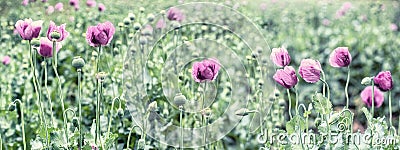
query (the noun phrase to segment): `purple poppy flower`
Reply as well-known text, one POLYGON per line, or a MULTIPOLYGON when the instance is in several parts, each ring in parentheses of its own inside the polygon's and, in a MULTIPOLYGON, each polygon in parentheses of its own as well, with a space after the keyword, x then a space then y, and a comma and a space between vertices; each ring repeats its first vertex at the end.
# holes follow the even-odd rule
POLYGON ((50 23, 49 27, 47 31, 47 38, 50 40, 52 40, 51 33, 53 32, 57 32, 61 35, 60 36, 57 40, 57 42, 63 41, 65 38, 69 36, 69 32, 65 30, 65 28, 66 24, 63 24, 59 26, 56 26, 54 22, 52 21, 50 21, 50 23))
POLYGON ((106 8, 104 4, 100 3, 99 2, 98 9, 101 13, 102 12, 106 10, 106 8))
POLYGON ((195 62, 192 67, 192 76, 195 81, 198 82, 213 81, 217 77, 220 67, 220 66, 217 60, 215 59, 207 59, 200 62, 195 62))
POLYGON ((54 12, 54 7, 52 6, 48 6, 46 12, 46 14, 50 15, 51 14, 54 12))
POLYGON ((90 7, 95 7, 96 5, 96 1, 94 0, 87 0, 86 3, 87 6, 90 7))
MULTIPOLYGON (((53 44, 52 41, 51 41, 48 39, 43 37, 41 38, 40 39, 40 46, 37 51, 38 51, 38 54, 42 56, 43 57, 44 57, 48 58, 53 56, 53 46, 52 48, 53 44)), ((58 52, 62 47, 62 46, 58 41, 56 44, 56 51, 58 52)))
POLYGON ((27 40, 32 40, 33 38, 37 38, 39 35, 43 21, 39 20, 40 21, 31 21, 33 20, 29 18, 29 19, 22 20, 18 20, 15 25, 15 27, 17 31, 21 37, 22 39, 27 40))
POLYGON ((178 8, 172 7, 167 11, 167 18, 172 21, 172 20, 176 21, 180 21, 179 22, 183 20, 184 18, 184 16, 182 12, 178 8))
POLYGON ((11 60, 12 59, 8 56, 4 56, 2 59, 2 63, 5 65, 6 65, 10 64, 11 60))
POLYGON ((377 85, 380 90, 384 91, 388 91, 392 89, 393 87, 393 82, 392 78, 391 73, 390 71, 381 71, 383 72, 379 72, 377 76, 375 76, 373 80, 374 80, 374 84, 377 85))
POLYGON ((96 26, 89 26, 86 33, 86 39, 90 46, 97 47, 101 45, 101 46, 105 46, 110 43, 110 42, 112 39, 115 32, 115 30, 114 25, 110 22, 106 21, 108 22, 102 23, 100 23, 96 26))
POLYGON ((390 29, 393 31, 397 31, 398 30, 398 26, 396 24, 392 23, 390 26, 390 29))
POLYGON ((330 55, 329 62, 332 67, 345 67, 349 66, 352 60, 351 54, 350 53, 348 49, 348 47, 337 47, 330 55))
POLYGON ((311 59, 303 59, 301 62, 299 69, 299 73, 300 75, 306 82, 311 83, 315 83, 319 81, 322 69, 319 61, 311 59))
POLYGON ((64 10, 63 9, 63 3, 60 2, 58 3, 54 6, 55 10, 60 11, 64 10))
POLYGON ((285 66, 284 69, 278 69, 274 75, 273 78, 274 80, 285 88, 289 89, 293 87, 298 83, 298 79, 296 75, 295 69, 291 66, 285 66))
POLYGON ((271 61, 276 65, 280 67, 282 67, 286 66, 290 63, 291 59, 291 58, 288 52, 285 48, 273 48, 271 53, 270 56, 271 61))
POLYGON ((166 22, 162 19, 158 20, 158 21, 156 25, 156 28, 159 29, 164 29, 166 26, 166 22))
POLYGON ((29 0, 23 0, 21 4, 24 6, 27 6, 29 2, 29 0))
MULTIPOLYGON (((369 107, 372 107, 372 86, 367 86, 361 93, 361 98, 364 103, 369 107)), ((374 87, 374 105, 377 109, 378 108, 383 104, 384 98, 383 92, 382 92, 377 88, 379 87, 374 87)))

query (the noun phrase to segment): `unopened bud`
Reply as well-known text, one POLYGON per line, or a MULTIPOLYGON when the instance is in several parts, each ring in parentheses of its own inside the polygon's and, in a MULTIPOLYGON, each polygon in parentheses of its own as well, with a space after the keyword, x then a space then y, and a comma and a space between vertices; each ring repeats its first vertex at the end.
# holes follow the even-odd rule
POLYGON ((373 81, 373 77, 366 77, 362 79, 361 84, 366 86, 371 85, 372 81, 373 81))

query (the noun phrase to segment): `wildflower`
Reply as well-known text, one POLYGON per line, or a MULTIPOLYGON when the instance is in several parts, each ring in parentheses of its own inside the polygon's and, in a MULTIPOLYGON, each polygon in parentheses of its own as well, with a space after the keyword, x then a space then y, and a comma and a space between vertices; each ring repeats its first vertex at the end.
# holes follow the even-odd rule
POLYGON ((58 3, 53 7, 58 11, 62 11, 63 9, 63 3, 59 2, 60 3, 58 3))
POLYGON ((317 82, 320 78, 321 73, 322 69, 319 61, 311 59, 303 59, 301 62, 299 69, 299 73, 302 78, 307 82, 309 83, 313 83, 317 82))
POLYGON ((66 24, 62 24, 61 26, 56 26, 54 22, 52 21, 50 21, 50 23, 49 27, 47 31, 47 38, 52 41, 53 39, 57 41, 58 42, 62 41, 67 37, 69 36, 69 31, 68 33, 65 29, 66 24), (59 34, 56 34, 57 33, 59 34))
POLYGON ((397 31, 398 30, 398 26, 396 24, 392 23, 390 26, 390 29, 393 31, 397 31))
POLYGON ((290 55, 289 55, 287 50, 284 48, 273 48, 271 54, 270 53, 270 58, 273 62, 276 65, 280 67, 282 67, 286 66, 290 63, 291 59, 290 55))
POLYGON ((100 23, 96 26, 92 26, 88 27, 86 34, 86 39, 90 46, 96 47, 100 46, 104 46, 108 44, 109 44, 112 39, 115 32, 115 30, 114 25, 110 22, 106 21, 108 22, 102 23, 100 23))
POLYGON ((166 26, 166 24, 164 20, 162 19, 158 20, 158 21, 156 25, 156 28, 159 29, 164 29, 166 26))
MULTIPOLYGON (((48 40, 50 39, 45 38, 41 37, 43 38, 40 38, 40 46, 37 50, 40 56, 48 58, 53 56, 53 45, 52 41, 48 40)), ((58 52, 62 47, 63 46, 59 43, 56 43, 56 51, 58 52)))
POLYGON ((4 56, 2 59, 2 61, 3 65, 7 65, 10 64, 11 60, 12 59, 8 56, 4 56))
POLYGON ((43 21, 39 20, 40 21, 32 21, 32 19, 28 18, 30 19, 25 19, 24 21, 20 20, 17 21, 15 25, 15 27, 17 31, 21 37, 22 39, 27 40, 32 40, 33 38, 37 38, 39 35, 43 21))
POLYGON ((388 91, 392 89, 393 87, 393 83, 391 73, 390 71, 381 71, 383 72, 379 72, 377 76, 375 76, 373 80, 374 80, 375 85, 377 85, 380 90, 384 91, 388 91))
POLYGON ((195 62, 192 67, 192 76, 196 82, 212 81, 213 80, 217 77, 220 67, 216 59, 207 59, 200 62, 195 62))
POLYGON ((96 5, 96 1, 94 0, 87 0, 86 3, 87 6, 90 7, 95 7, 96 5))
POLYGON ((285 66, 284 69, 278 69, 276 73, 274 74, 273 78, 274 80, 285 88, 289 89, 293 87, 298 83, 298 79, 296 75, 295 69, 291 66, 285 66))
POLYGON ((182 21, 184 18, 184 16, 182 12, 180 12, 182 11, 174 7, 171 7, 167 12, 167 18, 172 21, 172 20, 177 21, 182 21))
POLYGON ((337 47, 330 55, 329 62, 332 67, 345 67, 349 66, 352 60, 351 54, 349 53, 348 48, 349 47, 337 47))
MULTIPOLYGON (((372 105, 372 86, 367 86, 361 93, 361 98, 364 103, 369 107, 373 106, 372 105)), ((384 100, 384 97, 382 92, 376 87, 374 87, 374 106, 377 108, 379 108, 382 104, 384 100)))
POLYGON ((98 9, 101 13, 102 12, 106 10, 106 8, 104 4, 100 3, 99 2, 98 9))

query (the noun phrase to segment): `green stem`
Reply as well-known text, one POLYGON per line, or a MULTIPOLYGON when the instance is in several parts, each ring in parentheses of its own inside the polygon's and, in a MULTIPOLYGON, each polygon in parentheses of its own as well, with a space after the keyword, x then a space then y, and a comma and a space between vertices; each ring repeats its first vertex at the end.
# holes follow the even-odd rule
POLYGON ((183 114, 183 106, 179 106, 180 114, 180 126, 181 138, 180 149, 183 150, 183 120, 182 122, 183 114))
POLYGON ((44 78, 45 81, 44 82, 47 94, 47 95, 50 105, 51 120, 50 124, 53 126, 54 126, 53 122, 55 121, 53 114, 52 105, 51 95, 48 88, 47 81, 48 81, 47 74, 48 76, 47 69, 47 60, 45 57, 43 62, 44 70, 44 76, 45 80, 44 78))
POLYGON ((53 40, 53 45, 52 49, 53 59, 53 69, 56 76, 58 80, 57 84, 58 86, 59 98, 61 102, 63 121, 64 130, 65 138, 67 144, 69 143, 68 134, 67 123, 66 116, 64 112, 65 112, 65 107, 63 97, 61 84, 61 80, 58 73, 57 68, 57 56, 58 54, 56 48, 56 42, 57 41, 53 40))
POLYGON ((43 108, 41 100, 41 92, 40 87, 38 84, 38 79, 36 73, 36 67, 34 62, 36 62, 36 58, 32 52, 32 47, 30 39, 28 42, 29 43, 30 61, 31 67, 31 71, 33 74, 33 79, 36 96, 38 100, 39 111, 40 123, 41 124, 42 124, 44 120, 45 127, 46 139, 46 146, 49 146, 49 140, 48 136, 47 123, 43 108))
POLYGON ((3 143, 2 140, 3 142, 1 130, 0 132, 0 150, 4 149, 2 148, 3 144, 3 143))
POLYGON ((390 124, 389 128, 392 128, 393 124, 392 123, 392 111, 391 96, 391 90, 388 91, 389 106, 389 110, 390 114, 389 115, 389 124, 390 124))
POLYGON ((81 97, 82 93, 82 87, 81 80, 82 72, 81 74, 82 70, 81 69, 77 69, 78 75, 78 100, 79 122, 78 126, 79 132, 79 149, 82 149, 82 144, 83 140, 82 135, 82 130, 81 126, 82 122, 82 104, 81 106, 82 101, 81 97))
POLYGON ((23 149, 26 150, 26 139, 25 134, 24 119, 24 107, 22 103, 19 99, 17 99, 13 102, 15 103, 19 103, 20 104, 21 114, 21 126, 22 130, 23 142, 23 149))
MULTIPOLYGON (((206 94, 207 82, 204 82, 203 94, 201 106, 201 111, 203 111, 203 114, 201 115, 202 117, 202 126, 206 125, 205 124, 206 119, 205 117, 204 106, 206 94)), ((204 143, 205 145, 205 149, 206 147, 206 133, 204 133, 203 138, 204 143)))
POLYGON ((98 73, 100 69, 100 65, 101 53, 102 49, 100 45, 98 48, 98 55, 96 63, 96 70, 98 73))
POLYGON ((292 119, 291 110, 291 100, 290 91, 291 90, 287 89, 287 93, 289 104, 288 106, 289 112, 288 112, 290 117, 290 121, 292 119))
POLYGON ((298 93, 296 86, 295 88, 294 86, 296 98, 296 105, 295 103, 296 107, 295 106, 296 110, 294 111, 296 111, 296 115, 299 115, 298 104, 299 104, 298 93))
POLYGON ((323 76, 323 80, 320 80, 326 85, 327 91, 327 97, 330 102, 330 89, 328 83, 326 81, 326 77, 324 71, 321 70, 323 76))
POLYGON ((119 98, 117 97, 115 97, 112 102, 111 108, 110 117, 108 124, 108 130, 107 128, 106 138, 110 137, 109 136, 111 125, 114 111, 113 110, 115 101, 118 100, 120 104, 121 107, 121 102, 119 98))
POLYGON ((371 100, 372 98, 371 103, 372 107, 371 108, 371 114, 373 118, 374 116, 374 109, 375 105, 374 107, 375 103, 374 105, 375 102, 374 97, 375 99, 374 94, 374 81, 372 81, 372 92, 371 93, 372 97, 371 100))
POLYGON ((349 99, 348 88, 350 76, 350 68, 348 65, 348 71, 346 83, 345 89, 346 99, 346 108, 349 108, 349 99))
POLYGON ((102 79, 98 79, 97 90, 97 96, 96 113, 96 134, 95 143, 98 145, 102 145, 101 141, 100 118, 100 106, 101 102, 100 104, 102 93, 102 79))

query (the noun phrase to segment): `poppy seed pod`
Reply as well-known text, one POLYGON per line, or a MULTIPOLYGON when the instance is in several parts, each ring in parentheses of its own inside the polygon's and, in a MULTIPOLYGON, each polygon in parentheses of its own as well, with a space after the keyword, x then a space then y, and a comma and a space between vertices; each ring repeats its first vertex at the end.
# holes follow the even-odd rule
POLYGON ((123 21, 124 25, 128 26, 129 24, 130 26, 131 20, 129 18, 125 18, 123 21))
POLYGON ((154 20, 154 15, 152 14, 148 14, 147 19, 149 22, 153 22, 154 20))
POLYGON ((36 38, 35 38, 31 41, 31 45, 34 47, 39 47, 40 45, 40 39, 36 38))
POLYGON ((136 17, 135 16, 133 13, 129 13, 128 16, 128 18, 132 21, 134 21, 136 17))
POLYGON ((186 101, 186 97, 183 95, 181 94, 183 93, 178 93, 174 98, 174 105, 178 106, 182 106, 185 105, 186 101))
POLYGON ((72 66, 76 68, 76 69, 80 69, 84 67, 85 63, 85 62, 80 56, 76 56, 72 61, 72 66))
POLYGON ((61 35, 59 32, 55 31, 51 32, 50 36, 52 39, 56 39, 56 40, 60 39, 61 35))
POLYGON ((134 23, 133 27, 135 30, 139 30, 141 28, 141 24, 139 23, 134 23))

